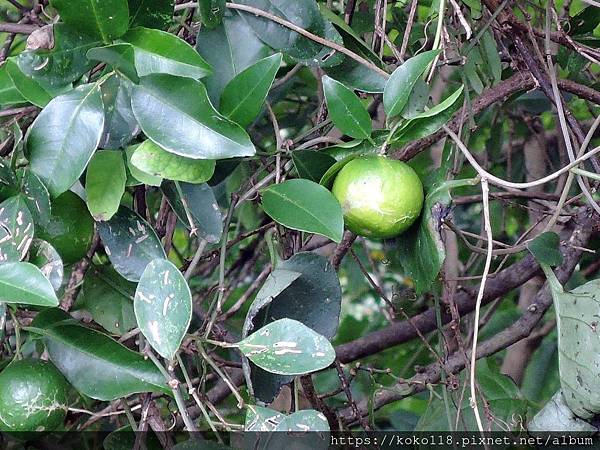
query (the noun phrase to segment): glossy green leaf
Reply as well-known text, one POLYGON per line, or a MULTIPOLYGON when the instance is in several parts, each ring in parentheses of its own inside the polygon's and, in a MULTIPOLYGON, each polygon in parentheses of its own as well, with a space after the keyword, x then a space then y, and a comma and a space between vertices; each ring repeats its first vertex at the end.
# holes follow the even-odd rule
POLYGON ((290 180, 279 184, 273 185, 262 192, 262 206, 265 212, 275 221, 289 228, 306 232, 320 234, 329 238, 336 242, 341 242, 344 227, 341 207, 333 195, 326 189, 318 184, 308 180, 290 180))
POLYGON ((409 59, 395 70, 388 80, 384 92, 384 106, 386 113, 389 118, 399 115, 407 104, 414 85, 421 76, 440 52, 437 50, 432 50, 421 53, 409 59))
POLYGON ((51 216, 51 204, 49 192, 37 175, 27 168, 22 168, 17 171, 17 184, 35 224, 39 225, 43 225, 47 224, 51 216))
POLYGON ((50 282, 44 275, 41 270, 31 263, 23 262, 13 262, 11 263, 0 264, 0 301, 6 303, 13 303, 44 307, 57 306, 59 301, 50 282))
POLYGON ((408 101, 401 114, 404 119, 413 119, 421 114, 425 112, 428 101, 429 101, 430 87, 424 80, 418 79, 413 88, 408 101))
POLYGON ((99 37, 103 42, 108 43, 124 34, 129 27, 129 12, 127 0, 81 0, 74 2, 71 0, 51 0, 50 4, 59 12, 62 21, 82 33, 99 37))
MULTIPOLYGON (((15 61, 24 74, 40 82, 59 87, 78 80, 93 67, 93 63, 86 58, 87 51, 94 46, 99 44, 98 40, 85 34, 78 32, 64 24, 56 24, 48 29, 53 35, 53 46, 49 49, 42 48, 36 49, 29 48, 17 56, 15 61)), ((41 31, 47 30, 44 26, 41 31)))
POLYGON ((560 251, 560 239, 559 235, 553 232, 546 232, 539 235, 532 241, 527 244, 528 249, 540 263, 550 266, 557 266, 561 264, 563 260, 562 254, 560 251))
POLYGON ((449 108, 453 106, 463 92, 464 86, 462 86, 443 101, 437 105, 416 115, 411 118, 415 120, 432 117, 440 114, 445 111, 449 108))
POLYGON ((335 359, 335 351, 329 341, 324 337, 296 320, 284 318, 274 321, 258 330, 238 343, 240 351, 256 365, 269 372, 284 375, 301 375, 317 371, 328 367, 335 359))
POLYGON ((120 344, 104 334, 77 324, 69 320, 69 316, 61 311, 48 310, 37 316, 31 327, 39 328, 51 360, 72 385, 81 393, 97 400, 110 401, 137 393, 152 392, 171 393, 164 377, 150 360, 120 344))
POLYGON ((53 96, 39 83, 25 75, 20 69, 13 59, 8 59, 3 66, 6 70, 15 87, 21 95, 24 98, 33 105, 43 108, 52 100, 53 96))
POLYGON ((126 149, 127 165, 127 186, 132 186, 141 184, 145 184, 151 186, 160 186, 163 181, 161 177, 154 176, 140 170, 136 166, 132 164, 131 159, 136 150, 141 144, 137 145, 131 146, 126 149))
POLYGON ((258 115, 262 107, 280 66, 282 59, 282 54, 275 54, 257 62, 234 77, 226 86, 221 97, 220 106, 220 110, 223 115, 233 121, 245 128, 249 126, 255 119, 258 115))
POLYGON ((207 184, 192 184, 183 182, 179 183, 179 191, 175 182, 164 182, 161 187, 162 192, 163 192, 172 208, 182 223, 193 233, 206 240, 212 244, 220 241, 222 233, 222 216, 220 211, 212 188, 207 184))
POLYGON ((600 13, 599 8, 597 6, 589 6, 583 9, 574 16, 569 19, 569 25, 568 30, 569 34, 575 36, 593 32, 600 22, 600 13))
POLYGON ((454 104, 438 114, 432 117, 428 117, 412 120, 405 125, 402 129, 397 132, 392 140, 394 145, 399 146, 428 136, 440 130, 443 125, 447 124, 460 106, 460 102, 455 102, 454 104))
MULTIPOLYGON (((280 51, 307 65, 328 66, 339 64, 343 59, 342 55, 337 54, 330 49, 303 36, 285 27, 274 25, 271 20, 241 11, 239 12, 262 41, 275 50, 280 51)), ((289 21, 306 30, 332 41, 342 44, 342 39, 331 23, 323 19, 316 2, 312 0, 303 0, 291 2, 284 0, 244 0, 239 3, 254 7, 289 21)))
POLYGON ((159 258, 166 258, 163 247, 151 226, 143 219, 133 211, 122 206, 108 222, 98 222, 98 230, 106 252, 116 271, 127 280, 138 282, 147 265, 153 260, 159 258))
POLYGON ((116 213, 119 208, 120 202, 125 190, 126 174, 123 155, 121 151, 102 150, 95 153, 90 162, 87 169, 85 186, 86 194, 86 201, 89 210, 93 217, 97 221, 104 221, 108 220, 116 213))
MULTIPOLYGON (((332 339, 337 332, 341 307, 342 291, 337 274, 326 257, 310 252, 299 252, 287 260, 279 263, 260 289, 248 312, 242 331, 242 337, 246 337, 253 331, 277 319, 288 318, 301 322, 323 336, 332 339)), ((271 374, 243 359, 243 367, 248 387, 252 395, 264 402, 269 403, 276 397, 282 386, 291 382, 294 377, 271 374)))
POLYGON ((223 18, 226 11, 226 0, 199 0, 198 3, 202 24, 209 29, 213 29, 222 23, 223 18))
POLYGON ((174 10, 175 0, 128 0, 129 8, 130 22, 132 26, 142 26, 150 28, 162 29, 166 29, 171 22, 174 10))
POLYGON ((102 84, 101 88, 105 117, 103 134, 99 146, 103 148, 111 149, 124 147, 141 131, 133 113, 131 106, 131 82, 122 76, 116 75, 111 77, 102 84))
POLYGON ((292 158, 296 169, 300 177, 319 183, 321 179, 326 172, 336 161, 334 158, 323 152, 311 150, 295 150, 292 154, 292 158))
POLYGON ((133 307, 133 300, 136 287, 134 283, 127 281, 109 266, 96 266, 92 265, 86 274, 77 297, 73 310, 89 316, 97 323, 112 334, 121 335, 137 327, 133 307))
POLYGON ((54 198, 69 189, 84 171, 93 153, 100 141, 104 124, 104 116, 101 93, 98 85, 81 85, 67 94, 58 97, 51 101, 38 116, 28 131, 26 143, 31 169, 44 183, 54 198))
POLYGON ((196 50, 214 69, 213 74, 203 80, 206 86, 211 102, 218 108, 220 97, 226 85, 237 75, 245 69, 271 53, 270 49, 259 40, 249 26, 241 16, 236 15, 224 17, 222 24, 211 30, 205 26, 201 28, 197 37, 196 50))
POLYGON ((281 422, 285 419, 285 415, 275 410, 257 405, 248 405, 245 420, 244 431, 261 432, 273 432, 281 422))
POLYGON ((6 200, 0 204, 0 265, 9 262, 17 262, 23 259, 27 253, 34 236, 34 228, 33 219, 24 199, 23 195, 17 195, 6 200))
POLYGON ((215 160, 204 160, 192 159, 177 155, 166 151, 152 141, 147 140, 136 148, 131 158, 131 164, 139 170, 154 177, 158 177, 170 180, 180 181, 197 184, 206 182, 212 177, 215 167, 215 160))
POLYGON ((135 316, 139 327, 153 349, 166 359, 172 359, 178 350, 191 322, 192 314, 192 298, 190 290, 185 279, 179 270, 170 262, 164 259, 155 259, 147 266, 140 280, 135 294, 134 305, 135 316))
POLYGON ((23 103, 26 103, 27 101, 21 94, 15 85, 15 84, 9 75, 7 69, 7 63, 3 64, 5 65, 0 66, 0 106, 5 107, 23 103))
POLYGON ((139 78, 135 67, 134 46, 128 43, 117 43, 99 47, 91 48, 87 53, 87 58, 91 60, 105 63, 109 65, 114 69, 117 70, 135 83, 139 83, 139 78))
POLYGON ((62 285, 64 274, 64 268, 62 259, 54 247, 46 241, 39 239, 34 239, 30 249, 30 253, 29 262, 39 268, 42 273, 49 281, 55 291, 58 292, 62 285))
POLYGON ((126 34, 122 39, 133 46, 133 52, 135 68, 140 77, 158 73, 166 74, 197 79, 207 76, 213 71, 210 65, 184 40, 172 34, 160 30, 137 27, 126 34))
POLYGON ((238 125, 224 118, 212 107, 202 83, 191 79, 182 79, 167 75, 152 75, 141 80, 141 85, 133 87, 132 104, 134 113, 144 133, 164 149, 175 154, 195 159, 222 159, 240 156, 252 156, 256 151, 246 132, 238 125))
POLYGON ((372 131, 371 117, 359 98, 349 89, 341 83, 325 75, 322 80, 324 93, 330 115, 333 122, 340 131, 352 137, 359 139, 369 139, 372 131))

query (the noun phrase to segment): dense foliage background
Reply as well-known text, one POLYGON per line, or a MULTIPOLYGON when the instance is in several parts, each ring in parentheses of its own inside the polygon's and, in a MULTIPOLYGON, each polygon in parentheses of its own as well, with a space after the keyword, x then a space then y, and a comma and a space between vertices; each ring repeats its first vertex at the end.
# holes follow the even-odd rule
MULTIPOLYGON (((208 438, 228 444, 227 430, 445 430, 596 429, 591 420, 600 410, 597 282, 598 261, 598 112, 599 6, 596 1, 506 0, 295 0, 181 1, 161 0, 3 0, 0 16, 0 369, 20 359, 50 359, 72 386, 62 430, 199 430, 208 438), (381 154, 408 162, 420 176, 427 196, 421 217, 410 230, 391 240, 366 239, 344 230, 342 208, 329 190, 343 165, 362 154, 381 154)), ((172 445, 174 436, 160 435, 163 445, 172 445)))

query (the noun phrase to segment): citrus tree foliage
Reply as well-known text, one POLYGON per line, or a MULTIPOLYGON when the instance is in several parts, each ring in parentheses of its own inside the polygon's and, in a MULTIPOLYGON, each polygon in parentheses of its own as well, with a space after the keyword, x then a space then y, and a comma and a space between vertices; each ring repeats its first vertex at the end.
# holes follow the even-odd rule
MULTIPOLYGON (((173 433, 147 436, 147 447, 194 448, 181 432, 198 430, 211 441, 202 448, 295 446, 326 448, 328 432, 340 430, 522 430, 596 430, 600 383, 597 258, 600 205, 596 204, 600 168, 598 134, 599 8, 591 1, 406 0, 402 1, 246 0, 11 0, 0 5, 0 373, 0 431, 173 429, 173 433), (13 399, 21 378, 41 387, 34 413, 13 399), (271 436, 228 438, 236 430, 278 432, 271 436), (298 437, 311 430, 308 442, 298 437)), ((135 435, 115 432, 103 442, 106 448, 133 448, 135 435)))

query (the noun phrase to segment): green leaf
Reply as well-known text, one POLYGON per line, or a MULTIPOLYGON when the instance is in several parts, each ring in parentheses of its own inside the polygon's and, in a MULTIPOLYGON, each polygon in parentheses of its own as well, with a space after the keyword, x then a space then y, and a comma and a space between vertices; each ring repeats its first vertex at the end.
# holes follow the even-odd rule
POLYGON ((445 257, 445 248, 441 234, 442 222, 449 212, 451 200, 450 189, 457 186, 466 185, 476 183, 472 180, 455 180, 444 182, 440 180, 427 191, 422 214, 420 220, 408 230, 396 239, 398 249, 395 253, 399 259, 406 274, 413 280, 417 294, 423 293, 429 290, 432 284, 437 278, 445 257))
POLYGON ((116 213, 119 208, 121 199, 125 191, 126 175, 122 151, 102 150, 95 153, 89 164, 87 169, 85 187, 87 200, 86 201, 89 210, 93 217, 97 221, 104 221, 108 220, 116 213))
MULTIPOLYGON (((330 431, 328 422, 325 416, 321 413, 315 410, 301 410, 285 417, 279 424, 275 430, 276 432, 297 433, 308 433, 325 432, 330 431)), ((319 435, 315 436, 306 436, 308 438, 315 438, 320 439, 319 435)), ((296 437, 296 439, 301 439, 305 436, 301 435, 296 437)))
POLYGON ((99 146, 101 148, 123 148, 141 131, 133 113, 131 106, 131 82, 122 76, 114 75, 104 82, 101 87, 102 97, 105 115, 104 128, 102 137, 99 146))
MULTIPOLYGON (((342 294, 339 278, 326 257, 309 252, 299 252, 286 261, 281 262, 268 278, 257 294, 248 312, 242 332, 242 337, 246 337, 251 332, 277 319, 288 318, 301 322, 323 336, 332 339, 337 332, 341 308, 342 294)), ((243 367, 248 386, 252 395, 267 403, 271 402, 278 394, 282 386, 292 381, 293 377, 277 375, 267 372, 244 360, 243 367)))
POLYGON ((31 263, 23 262, 14 262, 10 263, 0 264, 0 302, 23 304, 27 305, 49 307, 58 305, 59 301, 50 282, 38 268, 31 263))
MULTIPOLYGON (((287 416, 274 410, 256 405, 252 405, 248 407, 245 422, 245 431, 268 432, 277 431, 286 432, 282 437, 289 440, 291 436, 287 433, 325 432, 330 430, 327 420, 323 414, 314 410, 301 410, 287 416)), ((271 445, 274 444, 273 440, 274 436, 269 436, 271 445)))
POLYGON ((159 177, 170 180, 180 181, 197 184, 206 182, 212 177, 215 167, 215 160, 202 160, 192 159, 177 155, 166 151, 152 141, 147 140, 136 148, 131 157, 131 164, 140 171, 155 177, 159 177))
POLYGON ((21 71, 29 77, 39 82, 59 87, 78 80, 93 67, 93 63, 87 59, 86 54, 88 50, 99 43, 96 39, 78 32, 64 24, 56 24, 48 28, 53 35, 53 47, 49 49, 42 48, 38 49, 28 49, 17 56, 15 60, 21 71))
POLYGON ((52 100, 53 96, 39 83, 25 75, 20 69, 12 58, 7 60, 3 66, 6 70, 15 87, 24 99, 36 106, 43 108, 52 100))
POLYGON ((138 83, 139 79, 135 66, 134 48, 131 44, 125 43, 118 43, 90 49, 87 53, 87 58, 91 60, 105 63, 111 66, 133 82, 138 83))
POLYGON ((214 69, 213 74, 203 80, 206 86, 212 104, 219 108, 220 97, 226 85, 237 75, 245 69, 271 53, 270 49, 261 42, 241 16, 237 14, 230 17, 226 16, 221 24, 212 30, 206 27, 201 28, 197 37, 196 50, 214 69))
POLYGON ((40 239, 34 239, 31 246, 30 253, 29 262, 39 268, 42 273, 49 281, 55 291, 58 292, 62 285, 64 274, 63 261, 57 251, 52 245, 45 241, 40 239))
POLYGON ((172 208, 182 223, 192 232, 202 238, 211 243, 215 243, 220 241, 222 233, 222 216, 220 211, 212 188, 206 183, 202 184, 179 183, 179 192, 175 183, 171 182, 164 182, 161 187, 162 192, 163 192, 172 208))
POLYGON ((341 83, 325 75, 322 80, 324 93, 331 118, 338 129, 349 136, 359 139, 370 139, 372 128, 370 115, 358 97, 349 89, 341 83))
POLYGON ((563 259, 562 253, 560 251, 560 239, 557 233, 551 232, 546 232, 539 235, 532 241, 527 244, 528 249, 540 263, 550 266, 557 266, 561 264, 563 259))
POLYGON ((198 3, 202 24, 209 29, 213 29, 222 23, 223 18, 226 10, 226 4, 225 0, 199 0, 198 3))
MULTIPOLYGON (((476 377, 481 394, 477 396, 479 411, 483 411, 484 405, 482 399, 484 397, 487 407, 494 412, 492 421, 482 415, 485 430, 498 431, 506 431, 519 430, 518 418, 524 418, 527 410, 527 401, 522 398, 518 388, 511 378, 501 373, 491 360, 485 359, 477 362, 476 377)), ((446 408, 440 394, 431 401, 426 411, 421 417, 415 428, 416 432, 423 432, 431 430, 448 431, 450 421, 454 431, 477 431, 477 426, 470 400, 470 395, 466 393, 462 395, 456 395, 456 400, 449 400, 456 402, 458 410, 452 406, 452 416, 448 417, 446 408), (456 414, 460 415, 457 421, 456 414), (457 422, 458 426, 454 429, 457 422)), ((464 373, 461 377, 461 386, 464 381, 464 373)))
POLYGON ((69 93, 58 97, 51 101, 38 116, 28 131, 26 143, 31 169, 46 185, 51 195, 55 197, 68 190, 84 171, 94 151, 98 146, 104 125, 104 115, 100 90, 97 84, 81 85, 69 93))
POLYGON ((307 179, 317 183, 319 183, 322 177, 325 173, 336 161, 334 158, 323 152, 311 150, 296 150, 292 152, 292 158, 295 166, 298 173, 299 177, 307 179))
POLYGON ((329 238, 336 242, 341 242, 344 227, 341 207, 335 198, 327 189, 312 181, 299 179, 286 181, 282 183, 271 186, 262 192, 262 206, 265 212, 275 221, 289 228, 306 232, 320 234, 329 238))
POLYGON ((25 198, 21 195, 17 195, 6 200, 0 204, 0 265, 9 262, 17 262, 23 259, 27 253, 34 236, 34 228, 33 219, 26 205, 25 198))
POLYGON ((210 65, 184 40, 170 33, 154 29, 138 27, 125 34, 122 39, 133 46, 133 52, 135 68, 140 77, 159 73, 198 79, 209 75, 212 71, 210 65))
POLYGON ((275 410, 257 405, 248 405, 248 407, 245 419, 244 431, 261 432, 273 432, 281 422, 285 419, 285 415, 275 410))
POLYGON ((428 84, 421 79, 418 79, 414 86, 408 101, 401 114, 404 119, 413 119, 424 112, 429 99, 430 88, 428 84))
POLYGON ((151 361, 125 347, 104 334, 77 324, 69 320, 68 314, 55 310, 48 310, 38 314, 31 326, 39 328, 51 360, 72 385, 81 393, 96 400, 111 401, 137 393, 154 392, 170 394, 171 390, 166 384, 165 378, 151 361))
POLYGON ((255 148, 246 132, 238 125, 222 117, 211 105, 204 87, 200 82, 190 79, 184 79, 166 75, 153 75, 142 78, 140 85, 133 88, 132 105, 134 113, 142 129, 147 136, 167 151, 183 156, 195 159, 222 159, 240 156, 251 156, 255 154, 255 148))
POLYGON ((8 73, 7 67, 8 63, 4 63, 0 68, 0 106, 5 107, 19 104, 28 102, 21 94, 15 85, 8 73))
POLYGON ((400 114, 408 102, 411 93, 414 86, 417 81, 441 51, 437 50, 432 50, 421 53, 409 59, 395 70, 388 80, 385 87, 384 94, 384 108, 389 119, 400 114))
POLYGON ((103 42, 108 43, 124 34, 129 27, 129 13, 127 0, 81 0, 74 2, 71 0, 51 0, 50 4, 58 11, 63 22, 71 26, 83 34, 87 34, 101 38, 103 42))
POLYGON ((108 222, 98 222, 98 230, 106 252, 116 271, 127 280, 137 282, 141 277, 147 265, 153 260, 159 258, 166 258, 163 248, 152 227, 143 219, 133 211, 122 206, 108 222))
POLYGON ((464 86, 462 86, 443 101, 437 105, 416 115, 411 118, 415 120, 432 117, 436 116, 447 110, 448 108, 452 107, 463 92, 464 86))
POLYGON ((220 106, 220 110, 223 115, 233 121, 245 128, 249 126, 255 119, 258 115, 261 109, 274 80, 282 60, 282 55, 278 53, 260 60, 237 75, 227 84, 221 96, 220 106))
POLYGON ((142 184, 146 184, 152 186, 160 186, 163 181, 161 177, 157 177, 149 174, 140 170, 131 163, 131 159, 136 150, 139 145, 134 145, 136 146, 131 146, 126 149, 127 165, 127 175, 128 179, 126 184, 129 186, 142 184))
POLYGON ((192 299, 190 290, 185 279, 176 266, 164 259, 155 259, 147 266, 140 280, 135 294, 134 305, 135 316, 139 327, 153 349, 166 359, 172 360, 178 350, 191 322, 192 312, 192 299))
POLYGON ((38 225, 43 225, 47 224, 51 216, 51 205, 49 193, 47 189, 38 176, 33 173, 29 168, 22 168, 17 171, 17 183, 20 191, 35 224, 38 225))
POLYGON ((128 0, 129 7, 130 21, 131 26, 142 26, 150 28, 165 29, 171 24, 175 4, 175 0, 128 0))
POLYGON ((284 318, 270 323, 238 343, 240 351, 256 365, 272 373, 284 375, 301 375, 317 371, 328 367, 335 359, 335 351, 329 341, 324 337, 296 320, 284 318))
POLYGON ((574 36, 578 36, 593 32, 600 22, 600 11, 598 7, 588 6, 574 16, 570 18, 569 23, 568 33, 574 36))
POLYGON ((502 78, 502 65, 500 57, 500 54, 498 50, 492 33, 488 30, 483 34, 481 43, 484 56, 487 61, 489 71, 493 77, 495 82, 498 83, 502 78))
POLYGON ((590 432, 594 433, 597 432, 597 428, 586 421, 579 418, 571 411, 564 398, 562 391, 558 390, 554 395, 546 404, 531 420, 528 424, 527 429, 530 432, 565 432, 569 433, 590 432))
POLYGON ((95 322, 99 324, 110 333, 118 335, 124 334, 137 326, 133 308, 133 300, 136 287, 134 283, 127 281, 109 266, 92 266, 86 273, 73 309, 77 311, 87 312, 95 322))
MULTIPOLYGON (((286 54, 298 61, 308 65, 329 66, 339 64, 342 59, 342 55, 334 53, 331 49, 313 41, 285 27, 274 25, 272 21, 266 18, 257 16, 247 12, 238 11, 262 41, 270 47, 286 54)), ((289 21, 302 28, 315 34, 343 45, 342 39, 331 23, 323 19, 316 2, 312 0, 302 0, 291 2, 284 0, 244 0, 239 3, 254 7, 289 21)))

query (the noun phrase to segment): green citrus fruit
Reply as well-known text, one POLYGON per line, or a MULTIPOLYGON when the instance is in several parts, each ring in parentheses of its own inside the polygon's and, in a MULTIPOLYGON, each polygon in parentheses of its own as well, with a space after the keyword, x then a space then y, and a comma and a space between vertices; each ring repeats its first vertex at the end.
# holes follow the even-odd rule
POLYGON ((11 364, 0 373, 0 429, 13 432, 42 431, 54 430, 62 424, 65 418, 67 410, 68 383, 52 363, 39 360, 20 360, 11 364))
POLYGON ((410 227, 419 216, 423 205, 424 196, 422 183, 413 169, 403 162, 386 158, 382 156, 363 156, 352 160, 341 169, 335 179, 332 190, 342 207, 346 226, 350 231, 363 236, 377 238, 390 238, 398 235, 410 227))
POLYGON ((94 222, 83 200, 73 192, 67 191, 52 201, 52 212, 50 220, 47 224, 38 226, 36 230, 38 237, 47 241, 56 249, 62 258, 65 264, 71 264, 77 262, 85 256, 91 244, 94 233, 94 222))

